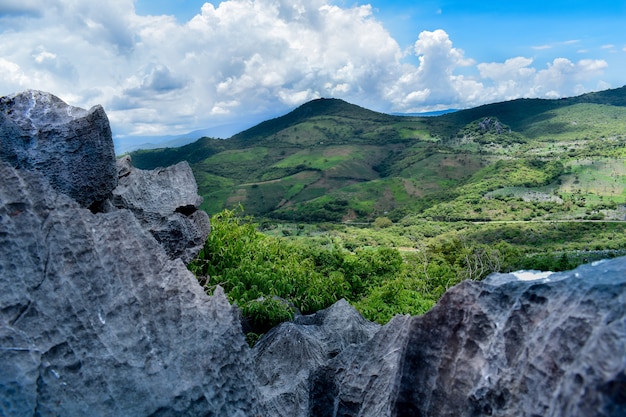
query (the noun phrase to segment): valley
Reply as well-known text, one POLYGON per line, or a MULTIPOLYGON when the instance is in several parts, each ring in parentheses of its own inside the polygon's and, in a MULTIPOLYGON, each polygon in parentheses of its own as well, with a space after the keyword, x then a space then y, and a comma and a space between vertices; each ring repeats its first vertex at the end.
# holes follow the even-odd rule
POLYGON ((422 314, 430 309, 446 290, 464 280, 480 280, 491 273, 524 269, 563 271, 581 264, 626 255, 626 87, 560 100, 520 99, 432 117, 395 116, 376 113, 336 99, 320 99, 305 104, 285 115, 265 122, 225 140, 206 138, 182 147, 132 152, 133 164, 145 170, 186 160, 190 163, 204 201, 201 207, 212 216, 213 230, 201 255, 190 266, 210 295, 218 283, 252 322, 247 330, 251 341, 270 327, 293 316, 295 309, 304 313, 317 311, 344 297, 369 320, 385 323, 396 314, 422 314), (273 297, 286 300, 289 304, 278 303, 273 297))

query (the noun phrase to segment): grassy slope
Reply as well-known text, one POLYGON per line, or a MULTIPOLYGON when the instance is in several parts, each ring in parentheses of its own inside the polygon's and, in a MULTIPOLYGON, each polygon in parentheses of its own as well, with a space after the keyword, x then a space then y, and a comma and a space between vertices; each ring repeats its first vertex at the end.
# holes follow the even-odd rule
POLYGON ((623 160, 626 146, 626 87, 560 100, 523 99, 493 104, 430 118, 392 116, 374 112, 334 99, 319 99, 303 105, 287 115, 267 121, 225 140, 205 138, 181 148, 135 152, 132 156, 136 167, 145 168, 167 165, 183 160, 190 162, 205 200, 203 208, 212 213, 241 203, 249 214, 302 221, 370 220, 383 214, 398 219, 408 214, 434 219, 453 220, 464 219, 517 220, 579 219, 600 214, 609 218, 622 216, 617 205, 626 203, 626 178, 623 160))

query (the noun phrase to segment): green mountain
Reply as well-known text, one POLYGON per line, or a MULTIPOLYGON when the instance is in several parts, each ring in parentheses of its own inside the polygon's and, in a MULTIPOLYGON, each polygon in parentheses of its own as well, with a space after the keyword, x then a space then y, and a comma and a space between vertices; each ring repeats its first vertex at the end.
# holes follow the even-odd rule
POLYGON ((369 221, 384 215, 396 220, 406 216, 437 220, 531 220, 624 219, 626 199, 626 87, 559 100, 523 99, 491 104, 434 117, 394 116, 375 112, 335 99, 314 100, 281 117, 267 121, 225 140, 204 138, 183 147, 138 151, 131 154, 136 167, 148 169, 187 160, 194 171, 204 203, 203 208, 211 213, 242 204, 248 214, 300 222, 341 221, 369 221))

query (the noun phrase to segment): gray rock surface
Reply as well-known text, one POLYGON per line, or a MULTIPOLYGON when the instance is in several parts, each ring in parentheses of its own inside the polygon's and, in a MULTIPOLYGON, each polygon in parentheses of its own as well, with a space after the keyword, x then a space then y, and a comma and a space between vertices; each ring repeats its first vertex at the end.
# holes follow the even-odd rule
POLYGON ((267 416, 308 416, 310 375, 338 354, 354 344, 360 344, 370 339, 381 326, 366 320, 344 300, 340 300, 332 306, 313 315, 299 316, 292 322, 284 323, 273 329, 257 343, 253 349, 262 404, 267 416))
POLYGON ((396 316, 369 340, 363 344, 351 346, 331 361, 313 372, 310 382, 309 409, 306 416, 389 416, 397 393, 395 387, 403 351, 401 347, 405 345, 409 335, 408 326, 409 316, 396 316))
POLYGON ((546 279, 535 282, 518 281, 495 285, 491 283, 507 281, 496 276, 484 283, 466 282, 449 291, 432 311, 422 317, 413 318, 400 372, 398 394, 392 415, 480 416, 485 415, 512 416, 624 416, 626 410, 626 257, 583 266, 566 273, 555 274, 546 279))
MULTIPOLYGON (((86 112, 66 105, 53 96, 35 91, 0 99, 0 179, 0 301, 0 416, 254 416, 258 413, 256 379, 252 366, 252 356, 241 331, 238 312, 228 302, 221 289, 208 298, 179 257, 169 256, 136 214, 153 210, 160 219, 175 213, 182 215, 181 225, 188 224, 198 198, 191 185, 178 182, 188 180, 190 172, 184 167, 152 173, 136 173, 129 167, 129 176, 158 182, 145 195, 126 199, 132 210, 116 209, 109 201, 118 179, 109 127, 101 107, 86 112), (163 171, 168 180, 159 183, 163 171), (164 208, 155 207, 159 197, 164 208), (167 186, 178 188, 167 194, 167 186)), ((178 231, 168 228, 170 236, 178 231)))
POLYGON ((116 208, 128 209, 132 211, 145 229, 149 231, 163 246, 171 259, 180 258, 186 263, 192 260, 203 246, 210 231, 210 222, 206 212, 197 210, 203 199, 197 194, 197 185, 190 167, 186 161, 169 167, 150 170, 141 170, 133 167, 129 155, 117 161, 119 184, 113 191, 112 203, 116 208))
POLYGON ((113 143, 108 119, 102 107, 96 105, 88 111, 68 105, 58 98, 48 93, 33 90, 0 98, 0 158, 17 168, 39 171, 47 178, 54 189, 70 196, 82 206, 87 207, 106 199, 117 184, 117 176, 113 143))
POLYGON ((220 291, 209 299, 180 259, 171 260, 156 241, 142 227, 129 210, 119 210, 109 213, 93 214, 68 197, 54 191, 40 174, 16 170, 2 162, 0 174, 4 180, 0 189, 0 373, 0 416, 122 416, 212 415, 251 416, 256 412, 256 391, 250 351, 241 332, 238 315, 220 291))
MULTIPOLYGON (((421 317, 398 316, 363 343, 345 347, 335 358, 324 357, 323 337, 309 336, 307 326, 292 324, 281 326, 268 334, 268 340, 261 340, 255 354, 263 398, 272 415, 291 416, 377 416, 571 416, 626 416, 626 257, 585 266, 536 281, 521 281, 511 275, 492 276, 484 282, 465 282, 449 290, 433 310, 421 317), (307 346, 304 361, 289 353, 296 346, 307 346), (308 396, 302 390, 302 379, 308 374, 308 396), (267 376, 273 368, 277 374, 273 379, 267 376), (301 363, 315 363, 316 368, 307 367, 301 363)), ((349 328, 351 320, 346 318, 344 325, 349 328)))

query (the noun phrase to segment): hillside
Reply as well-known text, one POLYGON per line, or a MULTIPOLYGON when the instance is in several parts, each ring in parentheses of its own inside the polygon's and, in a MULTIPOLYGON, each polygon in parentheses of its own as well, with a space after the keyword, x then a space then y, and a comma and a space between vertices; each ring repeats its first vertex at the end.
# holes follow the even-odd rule
POLYGON ((291 221, 313 222, 328 221, 369 221, 384 215, 396 220, 408 215, 435 220, 530 220, 623 219, 626 200, 626 87, 559 100, 523 99, 487 105, 434 117, 395 116, 378 113, 335 99, 314 100, 281 117, 267 121, 225 140, 203 138, 184 147, 134 152, 132 156, 135 166, 148 169, 187 160, 192 167, 204 200, 203 208, 211 213, 242 204, 248 214, 291 221))

